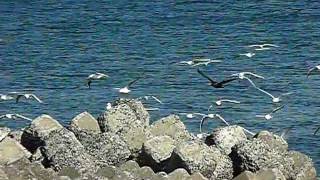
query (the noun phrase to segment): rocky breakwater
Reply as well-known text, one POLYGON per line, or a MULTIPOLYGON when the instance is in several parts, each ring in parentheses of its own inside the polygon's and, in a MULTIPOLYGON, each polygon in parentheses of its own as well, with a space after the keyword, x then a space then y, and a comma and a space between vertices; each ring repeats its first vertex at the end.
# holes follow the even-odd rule
POLYGON ((149 124, 149 115, 141 102, 128 99, 121 99, 112 103, 112 108, 103 113, 96 119, 86 111, 72 119, 69 127, 63 127, 57 120, 47 115, 42 115, 32 121, 30 125, 22 130, 13 130, 6 128, 0 128, 0 179, 106 179, 120 179, 191 180, 212 179, 259 180, 288 179, 311 180, 316 179, 316 172, 312 160, 307 156, 298 152, 288 150, 288 143, 280 137, 267 131, 263 131, 249 138, 241 126, 232 126, 216 128, 211 134, 203 138, 199 138, 195 135, 187 131, 185 126, 178 116, 171 115, 149 124))

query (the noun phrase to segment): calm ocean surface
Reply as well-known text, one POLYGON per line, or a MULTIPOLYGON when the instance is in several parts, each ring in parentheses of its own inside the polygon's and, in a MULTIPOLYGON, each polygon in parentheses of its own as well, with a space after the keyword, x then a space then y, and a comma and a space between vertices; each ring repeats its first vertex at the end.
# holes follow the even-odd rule
MULTIPOLYGON (((31 118, 47 113, 64 124, 68 124, 73 117, 84 111, 88 111, 96 117, 104 111, 106 103, 115 100, 119 95, 113 88, 123 86, 143 73, 147 76, 132 87, 133 92, 129 96, 134 98, 146 95, 155 95, 165 103, 162 105, 152 101, 144 103, 148 107, 158 107, 160 111, 151 111, 151 122, 172 113, 183 112, 205 112, 209 105, 220 97, 242 101, 239 105, 228 105, 214 108, 213 112, 217 112, 232 124, 240 124, 255 132, 264 129, 280 134, 284 128, 294 127, 287 137, 290 149, 301 151, 311 156, 320 172, 320 133, 317 137, 312 135, 316 127, 320 126, 320 76, 315 75, 308 79, 306 77, 307 68, 305 62, 319 63, 320 53, 320 2, 303 0, 288 3, 280 0, 250 1, 225 1, 221 2, 201 1, 130 1, 105 1, 101 2, 85 1, 13 1, 0 1, 0 93, 31 89, 46 103, 40 104, 33 101, 9 102, 0 102, 0 113, 20 113, 31 118), (257 119, 255 115, 268 112, 278 106, 271 103, 271 98, 244 83, 235 81, 223 89, 214 89, 206 85, 207 81, 198 74, 195 68, 172 64, 184 60, 190 60, 194 58, 209 58, 224 61, 200 69, 216 79, 221 80, 227 76, 240 71, 252 71, 264 76, 266 80, 255 80, 258 86, 277 96, 288 91, 294 93, 283 98, 284 109, 276 113, 272 120, 257 119), (239 56, 240 53, 253 52, 245 46, 258 43, 272 43, 281 47, 270 50, 256 52, 254 57, 239 56), (85 78, 96 71, 106 73, 111 76, 108 80, 93 82, 90 91, 85 85, 85 78)), ((191 120, 181 117, 191 131, 198 132, 200 118, 191 120)), ((28 122, 20 121, 1 121, 0 125, 18 128, 26 126, 28 122)), ((205 126, 206 131, 222 125, 219 121, 211 121, 205 126)))

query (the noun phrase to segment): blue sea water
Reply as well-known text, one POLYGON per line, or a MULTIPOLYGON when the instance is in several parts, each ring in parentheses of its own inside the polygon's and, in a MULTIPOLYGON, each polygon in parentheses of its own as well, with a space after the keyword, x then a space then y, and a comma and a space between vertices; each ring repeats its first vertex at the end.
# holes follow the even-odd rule
MULTIPOLYGON (((146 95, 155 95, 165 103, 161 105, 151 101, 145 103, 147 107, 158 107, 160 111, 151 111, 151 122, 172 113, 185 112, 206 112, 208 106, 221 97, 241 101, 239 105, 214 106, 213 112, 217 112, 232 124, 241 124, 252 131, 267 130, 280 134, 284 128, 293 127, 287 137, 290 149, 302 151, 312 157, 320 172, 320 135, 312 136, 313 132, 320 124, 320 77, 316 75, 306 78, 307 67, 305 62, 309 61, 318 64, 320 56, 320 2, 303 0, 291 2, 276 0, 252 1, 160 1, 90 1, 86 0, 48 1, 37 1, 5 0, 0 2, 0 93, 30 89, 46 103, 40 104, 30 101, 16 102, 0 102, 0 113, 20 113, 28 117, 34 118, 44 113, 48 114, 66 125, 79 113, 87 110, 96 117, 104 111, 106 103, 114 100, 120 95, 112 88, 124 86, 133 79, 145 72, 145 78, 132 87, 132 93, 128 96, 134 98, 146 95), (257 119, 255 115, 268 112, 278 106, 271 103, 271 98, 242 82, 233 82, 224 89, 214 89, 208 86, 206 80, 197 73, 196 68, 176 65, 176 62, 195 58, 209 58, 223 61, 200 68, 216 80, 221 80, 233 73, 244 71, 251 71, 266 76, 266 80, 255 80, 258 86, 277 96, 288 91, 294 93, 283 98, 284 109, 276 113, 272 120, 257 119), (254 57, 248 58, 239 54, 253 51, 245 46, 261 43, 272 43, 281 47, 257 52, 254 57), (90 90, 85 85, 85 78, 96 71, 106 73, 110 76, 109 80, 93 82, 90 90)), ((182 117, 189 130, 197 133, 200 119, 189 120, 182 117)), ((1 121, 0 125, 18 128, 26 126, 28 122, 20 121, 1 121)), ((217 121, 210 121, 204 129, 208 131, 223 124, 217 121)))

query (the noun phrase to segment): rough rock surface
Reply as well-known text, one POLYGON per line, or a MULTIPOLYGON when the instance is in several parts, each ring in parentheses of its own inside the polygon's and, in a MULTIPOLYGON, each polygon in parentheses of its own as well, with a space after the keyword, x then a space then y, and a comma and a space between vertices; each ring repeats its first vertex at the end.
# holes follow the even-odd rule
POLYGON ((245 171, 243 172, 234 178, 233 180, 256 180, 255 174, 250 171, 245 171))
POLYGON ((9 179, 16 180, 39 179, 37 180, 57 179, 57 174, 51 169, 45 169, 41 164, 37 163, 30 163, 28 159, 24 158, 23 158, 7 166, 2 167, 2 169, 6 174, 8 178, 9 179))
POLYGON ((258 133, 253 137, 262 140, 264 142, 269 145, 270 148, 283 152, 286 152, 288 149, 288 144, 284 139, 279 136, 268 131, 262 131, 258 133))
POLYGON ((101 133, 99 125, 97 121, 91 114, 87 112, 83 112, 72 119, 70 126, 70 130, 76 134, 78 133, 76 132, 80 132, 84 131, 92 133, 101 133))
POLYGON ((225 154, 230 154, 231 152, 231 147, 247 139, 247 137, 242 127, 236 125, 230 126, 214 129, 210 136, 207 137, 205 141, 206 144, 210 146, 211 145, 215 145, 223 151, 221 152, 225 152, 225 154))
POLYGON ((184 169, 183 168, 179 168, 175 170, 169 174, 168 175, 168 179, 171 180, 187 180, 190 176, 188 172, 184 169))
POLYGON ((295 172, 293 177, 291 178, 294 179, 298 180, 311 179, 316 179, 316 170, 312 161, 309 157, 299 152, 295 151, 289 151, 288 156, 288 157, 293 159, 294 163, 293 166, 294 172, 295 172))
POLYGON ((22 145, 15 140, 9 137, 5 137, 0 143, 0 165, 7 165, 12 163, 22 158, 29 158, 31 155, 31 153, 25 149, 22 145))
POLYGON ((0 127, 0 143, 6 136, 7 138, 7 136, 10 132, 11 130, 9 128, 5 127, 0 127))
POLYGON ((253 139, 250 141, 248 140, 236 145, 232 148, 232 153, 231 151, 230 156, 233 162, 233 166, 235 171, 235 176, 246 170, 253 172, 257 172, 259 170, 264 168, 269 169, 278 168, 287 178, 291 177, 293 171, 292 166, 293 160, 289 158, 286 158, 285 154, 273 149, 267 144, 263 141, 259 139, 253 139))
POLYGON ((33 153, 37 148, 44 145, 43 139, 47 136, 53 131, 55 131, 63 129, 63 126, 57 121, 48 115, 41 115, 32 121, 29 127, 26 128, 23 133, 21 139, 21 144, 29 150, 29 151, 33 153))
POLYGON ((117 134, 123 138, 128 145, 131 152, 134 154, 138 153, 146 139, 145 133, 146 129, 149 125, 149 114, 145 109, 140 101, 127 99, 121 99, 116 101, 112 104, 112 108, 108 110, 98 118, 98 122, 103 133, 104 132, 112 132, 117 134))
POLYGON ((187 178, 189 180, 209 180, 207 178, 203 176, 200 172, 195 172, 197 173, 194 173, 187 178))
POLYGON ((154 122, 150 127, 148 132, 150 133, 149 137, 154 136, 165 136, 163 135, 169 136, 174 140, 176 141, 175 145, 176 144, 192 139, 192 137, 181 120, 180 120, 179 116, 175 115, 171 115, 154 122))
POLYGON ((147 165, 148 166, 152 167, 152 169, 156 171, 156 172, 164 170, 165 167, 175 147, 175 141, 169 136, 156 136, 158 137, 153 137, 145 142, 143 146, 141 154, 139 156, 139 164, 143 166, 147 165))
POLYGON ((255 176, 255 179, 259 180, 260 179, 281 180, 286 180, 285 176, 283 175, 281 171, 275 168, 271 169, 263 169, 258 171, 255 176))
POLYGON ((183 142, 178 145, 174 150, 168 164, 168 173, 178 168, 183 168, 187 170, 189 174, 197 172, 201 172, 205 177, 215 179, 231 179, 233 176, 232 162, 231 162, 229 157, 221 153, 217 147, 211 146, 210 147, 203 143, 194 141, 187 142, 183 142))
POLYGON ((122 163, 128 160, 131 154, 131 153, 128 146, 122 137, 114 133, 108 132, 103 133, 99 134, 91 134, 83 132, 78 134, 78 138, 80 142, 85 148, 85 149, 91 156, 95 157, 95 161, 98 165, 103 166, 104 164, 111 165, 117 165, 122 163))
POLYGON ((44 143, 44 146, 42 146, 41 151, 44 157, 44 164, 48 167, 50 167, 59 172, 62 168, 68 167, 77 169, 82 173, 90 172, 94 172, 95 170, 94 158, 88 154, 82 144, 77 140, 75 136, 72 132, 68 130, 63 128, 64 129, 53 131, 47 136, 43 139, 44 143))

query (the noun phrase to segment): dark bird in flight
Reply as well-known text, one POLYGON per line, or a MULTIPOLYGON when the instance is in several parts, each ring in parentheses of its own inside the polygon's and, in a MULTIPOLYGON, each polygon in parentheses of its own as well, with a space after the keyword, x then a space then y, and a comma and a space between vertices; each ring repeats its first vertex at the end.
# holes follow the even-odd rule
POLYGON ((209 77, 201 71, 200 71, 199 67, 197 71, 197 72, 204 77, 210 81, 209 85, 215 88, 223 88, 225 87, 225 83, 226 84, 237 79, 238 78, 233 78, 224 80, 220 82, 215 81, 209 77))

